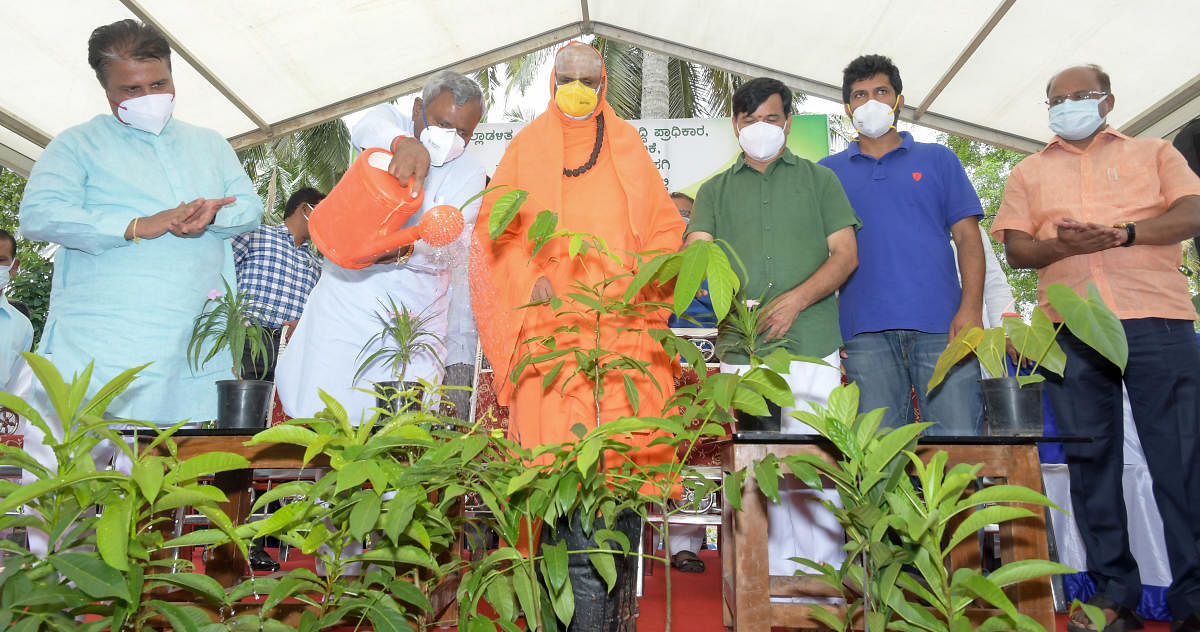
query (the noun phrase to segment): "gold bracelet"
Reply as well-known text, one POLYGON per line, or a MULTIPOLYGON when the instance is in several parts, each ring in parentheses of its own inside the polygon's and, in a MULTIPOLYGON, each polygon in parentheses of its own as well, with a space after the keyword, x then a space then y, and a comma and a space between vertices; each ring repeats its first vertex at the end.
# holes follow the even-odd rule
POLYGON ((133 221, 132 230, 132 240, 136 245, 140 240, 137 234, 137 225, 139 218, 135 217, 133 221))

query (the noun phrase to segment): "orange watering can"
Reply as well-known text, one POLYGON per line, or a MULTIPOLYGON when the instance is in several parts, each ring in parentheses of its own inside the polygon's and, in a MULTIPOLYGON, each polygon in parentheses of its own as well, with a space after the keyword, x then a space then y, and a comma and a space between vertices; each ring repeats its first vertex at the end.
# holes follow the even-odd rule
POLYGON ((402 228, 423 203, 424 191, 414 199, 408 186, 400 184, 387 170, 392 154, 383 149, 369 149, 360 155, 330 193, 316 206, 309 220, 311 238, 322 254, 341 267, 352 269, 365 268, 383 255, 421 239, 434 246, 443 246, 455 240, 465 227, 460 209, 446 205, 436 206, 425 213, 416 226, 402 228))

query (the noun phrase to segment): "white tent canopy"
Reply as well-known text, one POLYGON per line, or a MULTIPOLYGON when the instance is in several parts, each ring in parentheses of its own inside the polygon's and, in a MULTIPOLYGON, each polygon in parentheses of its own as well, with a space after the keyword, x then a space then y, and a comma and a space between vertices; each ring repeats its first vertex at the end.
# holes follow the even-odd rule
POLYGON ((1046 79, 1056 70, 1075 63, 1098 63, 1112 75, 1116 106, 1108 121, 1127 134, 1168 137, 1200 112, 1200 38, 1195 37, 1196 0, 969 0, 858 0, 851 2, 772 0, 738 3, 709 0, 440 0, 203 0, 43 0, 0 5, 0 57, 6 60, 0 103, 0 163, 25 174, 54 134, 109 110, 86 59, 86 40, 96 26, 131 17, 159 26, 172 43, 179 118, 218 130, 240 149, 415 91, 430 74, 442 69, 475 70, 583 34, 592 33, 742 74, 774 76, 798 90, 840 101, 841 68, 859 53, 875 52, 890 55, 903 72, 906 120, 1023 151, 1036 151, 1049 139, 1043 100, 1046 79))

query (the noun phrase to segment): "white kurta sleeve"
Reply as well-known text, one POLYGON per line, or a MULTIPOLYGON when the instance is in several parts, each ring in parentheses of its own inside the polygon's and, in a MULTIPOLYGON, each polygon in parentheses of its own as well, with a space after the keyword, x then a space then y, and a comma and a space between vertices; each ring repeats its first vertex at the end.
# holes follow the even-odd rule
POLYGON ((984 247, 985 272, 983 298, 984 302, 983 317, 987 328, 1002 326, 1003 322, 1002 317, 1004 312, 1009 311, 1014 302, 1013 294, 1006 275, 992 247, 991 239, 980 225, 984 247))
POLYGON ((358 121, 351 131, 351 144, 361 151, 370 148, 377 148, 390 149, 393 140, 398 136, 411 136, 412 130, 411 124, 401 116, 396 107, 390 104, 381 104, 370 109, 363 118, 358 121))
POLYGON ((261 200, 231 146, 223 138, 218 141, 216 152, 217 159, 213 167, 219 170, 224 187, 223 196, 232 196, 237 198, 235 202, 226 206, 219 210, 209 230, 223 237, 230 237, 251 231, 258 227, 263 213, 263 205, 261 200))

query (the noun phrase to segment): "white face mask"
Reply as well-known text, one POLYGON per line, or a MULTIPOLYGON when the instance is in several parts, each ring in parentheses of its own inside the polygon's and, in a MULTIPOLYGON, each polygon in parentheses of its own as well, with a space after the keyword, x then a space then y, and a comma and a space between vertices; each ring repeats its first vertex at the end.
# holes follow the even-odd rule
POLYGON ((156 135, 160 133, 172 116, 175 95, 166 93, 144 95, 126 100, 117 105, 116 116, 124 124, 156 135))
POLYGON ((778 154, 783 147, 786 140, 786 133, 782 127, 765 121, 758 121, 742 128, 738 133, 739 144, 747 156, 755 160, 763 161, 771 158, 778 154))
POLYGON ((864 135, 871 138, 879 138, 893 128, 895 120, 894 113, 895 107, 888 107, 885 103, 872 99, 852 111, 855 128, 864 135))
POLYGON ((430 154, 430 161, 432 166, 440 166, 455 159, 465 152, 465 141, 455 130, 433 126, 425 126, 420 135, 420 140, 430 154))
POLYGON ((0 289, 3 289, 9 282, 11 278, 11 270, 16 260, 14 259, 9 265, 0 269, 0 289))
POLYGON ((1099 107, 1102 100, 1092 99, 1082 99, 1077 101, 1073 100, 1068 100, 1049 109, 1049 128, 1063 139, 1070 140, 1081 140, 1093 134, 1105 120, 1099 113, 1099 107))

